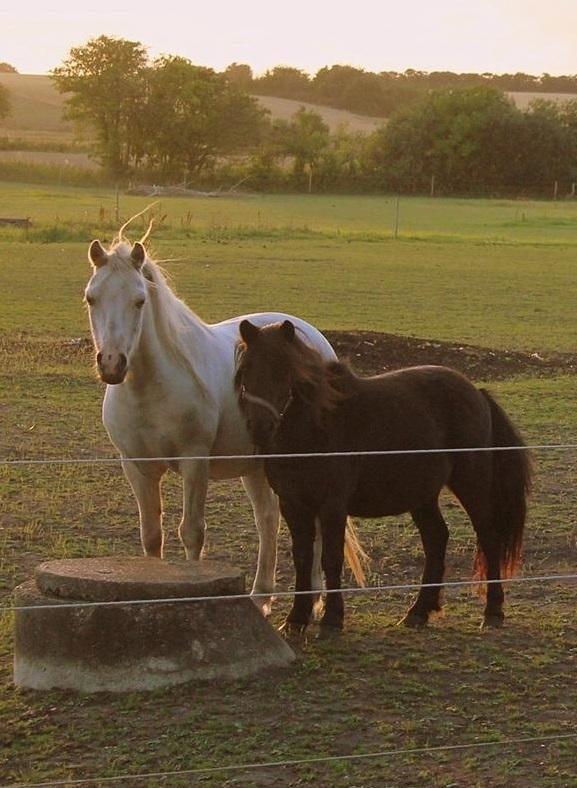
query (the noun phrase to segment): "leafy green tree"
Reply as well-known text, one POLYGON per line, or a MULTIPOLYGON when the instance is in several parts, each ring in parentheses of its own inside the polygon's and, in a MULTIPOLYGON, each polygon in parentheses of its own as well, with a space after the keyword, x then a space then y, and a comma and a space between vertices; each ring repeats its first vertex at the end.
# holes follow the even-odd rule
POLYGON ((225 69, 224 74, 229 83, 233 85, 242 91, 250 92, 252 90, 253 82, 253 73, 251 67, 246 64, 241 64, 234 62, 225 69))
POLYGON ((0 84, 0 120, 3 119, 9 115, 12 109, 10 99, 9 91, 4 85, 0 84))
POLYGON ((196 176, 216 157, 245 151, 258 143, 264 122, 265 113, 258 106, 256 101, 230 84, 226 77, 208 68, 198 67, 183 57, 165 56, 154 62, 147 74, 147 90, 146 103, 141 116, 142 127, 138 137, 140 141, 139 157, 158 167, 167 176, 196 176))
POLYGON ((6 62, 0 62, 0 73, 18 73, 16 68, 10 64, 6 62))
POLYGON ((138 142, 133 136, 144 101, 147 59, 146 50, 140 43, 102 35, 81 46, 72 48, 67 59, 51 73, 59 92, 67 94, 67 115, 81 125, 90 126, 96 131, 96 150, 104 166, 115 175, 121 175, 128 169, 138 142))
POLYGON ((523 114, 510 103, 501 92, 489 87, 476 87, 468 89, 438 91, 429 95, 417 105, 393 116, 386 127, 373 134, 369 159, 372 164, 372 170, 388 187, 402 190, 425 189, 433 174, 439 186, 452 191, 468 191, 482 187, 492 187, 514 183, 513 176, 521 151, 519 144, 522 137, 523 114))
POLYGON ((309 174, 308 187, 311 192, 313 174, 323 153, 328 149, 330 134, 329 128, 318 113, 313 112, 301 107, 293 116, 291 121, 277 120, 273 123, 272 132, 272 145, 278 155, 291 157, 293 161, 293 173, 297 180, 301 179, 307 168, 309 174))
POLYGON ((285 66, 277 66, 270 70, 266 71, 264 75, 254 81, 254 92, 258 94, 298 100, 307 100, 310 94, 310 78, 305 72, 296 68, 285 66))

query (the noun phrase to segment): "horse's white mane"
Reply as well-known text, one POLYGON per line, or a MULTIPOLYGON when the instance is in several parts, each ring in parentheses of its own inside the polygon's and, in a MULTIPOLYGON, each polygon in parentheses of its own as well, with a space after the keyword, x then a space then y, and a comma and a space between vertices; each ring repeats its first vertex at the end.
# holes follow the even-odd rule
MULTIPOLYGON (((204 330, 206 325, 174 292, 168 284, 167 277, 161 267, 147 255, 140 271, 147 282, 147 289, 154 316, 154 321, 159 338, 164 346, 169 349, 177 363, 191 373, 204 393, 206 388, 195 366, 195 361, 201 361, 194 355, 204 343, 195 342, 195 335, 200 330, 204 330)), ((108 251, 107 265, 119 273, 134 271, 134 266, 131 259, 132 245, 122 234, 125 224, 119 232, 108 251)), ((150 227, 145 237, 151 232, 150 227)))

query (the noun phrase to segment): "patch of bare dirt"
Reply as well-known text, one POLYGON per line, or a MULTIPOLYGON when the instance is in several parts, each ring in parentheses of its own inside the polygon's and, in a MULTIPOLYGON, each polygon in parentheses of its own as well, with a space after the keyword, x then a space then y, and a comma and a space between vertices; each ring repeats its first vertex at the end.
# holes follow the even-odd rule
POLYGON ((459 371, 474 380, 498 380, 520 375, 528 375, 540 377, 564 374, 577 374, 577 353, 527 352, 508 350, 498 350, 460 343, 455 343, 367 331, 324 331, 325 335, 335 349, 339 358, 348 360, 357 372, 367 375, 380 373, 409 366, 429 364, 448 366, 459 371))

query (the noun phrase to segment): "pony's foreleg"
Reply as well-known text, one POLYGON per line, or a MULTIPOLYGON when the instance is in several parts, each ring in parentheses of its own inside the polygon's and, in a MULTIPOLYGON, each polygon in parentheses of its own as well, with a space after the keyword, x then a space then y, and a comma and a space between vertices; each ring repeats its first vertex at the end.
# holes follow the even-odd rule
MULTIPOLYGON (((295 592, 311 592, 311 574, 313 562, 313 553, 315 537, 315 517, 300 506, 295 506, 281 499, 281 509, 291 534, 293 559, 295 570, 295 592)), ((285 621, 285 627, 287 631, 303 632, 310 622, 313 606, 313 596, 309 593, 300 593, 294 596, 293 605, 285 621)))
MULTIPOLYGON (((196 560, 200 558, 204 543, 205 529, 204 511, 208 486, 209 470, 209 463, 204 460, 181 460, 178 465, 183 481, 183 511, 182 518, 179 528, 179 536, 188 560, 196 560)), ((197 448, 189 454, 208 454, 208 450, 197 448)))
POLYGON ((163 549, 162 514, 162 508, 160 488, 160 482, 166 468, 155 463, 140 464, 123 460, 122 467, 137 500, 140 519, 140 533, 143 550, 146 556, 161 558, 163 549))
POLYGON ((268 483, 263 467, 261 464, 253 473, 242 477, 243 486, 251 502, 259 538, 259 547, 257 568, 251 594, 258 594, 254 600, 265 616, 271 613, 272 594, 274 590, 277 554, 277 542, 280 519, 278 499, 268 483))
POLYGON ((422 584, 428 587, 421 588, 416 600, 402 620, 402 624, 409 627, 419 628, 427 624, 430 613, 441 609, 441 588, 430 584, 441 583, 444 577, 446 548, 449 534, 445 521, 438 506, 438 501, 411 511, 411 515, 419 531, 425 555, 425 564, 422 579, 422 584))
POLYGON ((326 638, 343 628, 344 614, 344 606, 342 594, 338 592, 341 587, 341 581, 344 558, 345 532, 347 521, 346 512, 323 512, 320 519, 322 539, 322 566, 326 581, 327 595, 324 615, 320 623, 320 630, 319 637, 326 638))

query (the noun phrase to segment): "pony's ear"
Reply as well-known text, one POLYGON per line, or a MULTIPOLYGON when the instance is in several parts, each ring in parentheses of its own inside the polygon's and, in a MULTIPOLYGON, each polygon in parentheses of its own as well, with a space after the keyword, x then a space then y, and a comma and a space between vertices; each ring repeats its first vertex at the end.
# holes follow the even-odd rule
POLYGON ((144 247, 142 243, 138 241, 134 245, 131 252, 130 258, 133 265, 137 270, 140 270, 146 258, 146 252, 144 247))
POLYGON ((99 268, 107 263, 108 256, 101 243, 99 240, 93 240, 89 247, 88 256, 89 261, 95 268, 99 268))
POLYGON ((247 346, 251 344, 258 336, 260 332, 259 327, 255 325, 248 320, 246 318, 240 322, 239 329, 241 337, 247 346))
POLYGON ((289 320, 285 320, 281 326, 281 332, 286 342, 293 342, 295 335, 295 328, 293 323, 289 320))

